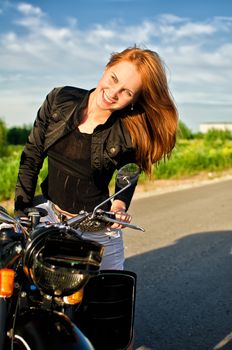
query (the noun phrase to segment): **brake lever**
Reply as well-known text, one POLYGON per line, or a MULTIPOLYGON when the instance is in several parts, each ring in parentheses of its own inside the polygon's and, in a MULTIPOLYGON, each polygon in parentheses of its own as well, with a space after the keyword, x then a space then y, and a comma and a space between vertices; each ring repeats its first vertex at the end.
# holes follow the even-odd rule
POLYGON ((137 230, 139 230, 145 232, 145 229, 142 227, 141 226, 132 224, 125 222, 120 221, 116 219, 111 218, 107 216, 101 215, 102 216, 98 216, 100 220, 105 221, 103 222, 107 222, 116 223, 124 226, 130 228, 137 230))

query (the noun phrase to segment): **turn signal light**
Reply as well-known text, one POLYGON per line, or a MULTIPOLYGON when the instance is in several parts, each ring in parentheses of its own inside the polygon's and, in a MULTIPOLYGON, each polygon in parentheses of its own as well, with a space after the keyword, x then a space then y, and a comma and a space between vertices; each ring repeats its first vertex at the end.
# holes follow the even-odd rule
POLYGON ((12 296, 14 287, 14 280, 15 274, 14 270, 6 268, 2 268, 4 269, 0 269, 0 297, 8 297, 12 296))
POLYGON ((83 291, 84 289, 83 288, 81 289, 75 293, 69 296, 64 297, 63 299, 66 304, 74 305, 75 304, 81 303, 81 302, 83 298, 83 291))

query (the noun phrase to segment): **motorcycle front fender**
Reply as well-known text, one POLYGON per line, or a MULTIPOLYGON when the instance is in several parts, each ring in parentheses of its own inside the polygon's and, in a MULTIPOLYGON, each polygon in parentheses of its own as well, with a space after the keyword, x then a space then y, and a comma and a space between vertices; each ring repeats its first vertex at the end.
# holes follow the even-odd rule
POLYGON ((94 350, 94 349, 89 340, 84 335, 70 320, 67 316, 61 313, 46 310, 32 309, 19 316, 17 319, 14 334, 14 343, 17 343, 21 345, 20 350, 24 345, 25 349, 40 350, 94 350))

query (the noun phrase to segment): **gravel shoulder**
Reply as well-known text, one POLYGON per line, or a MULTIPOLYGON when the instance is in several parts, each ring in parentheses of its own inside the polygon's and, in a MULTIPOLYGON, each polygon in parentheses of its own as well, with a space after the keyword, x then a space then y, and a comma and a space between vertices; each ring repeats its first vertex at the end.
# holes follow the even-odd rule
POLYGON ((232 179, 232 169, 228 169, 219 173, 208 172, 200 173, 196 175, 189 177, 184 177, 179 179, 175 179, 159 180, 155 179, 151 181, 146 182, 145 184, 141 184, 137 186, 135 194, 133 199, 137 199, 151 196, 173 191, 184 190, 182 189, 197 187, 214 182, 218 182, 227 180, 232 179))

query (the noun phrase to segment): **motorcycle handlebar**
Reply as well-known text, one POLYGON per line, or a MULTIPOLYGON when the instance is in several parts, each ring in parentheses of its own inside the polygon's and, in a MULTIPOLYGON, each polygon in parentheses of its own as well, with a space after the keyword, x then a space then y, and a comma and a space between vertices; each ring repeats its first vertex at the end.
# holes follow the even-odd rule
MULTIPOLYGON (((96 211, 90 213, 86 212, 81 212, 76 216, 71 218, 66 221, 66 225, 72 227, 78 227, 84 220, 88 220, 88 219, 93 221, 95 220, 100 221, 105 223, 109 223, 113 224, 116 223, 123 226, 124 227, 126 227, 144 232, 145 230, 144 228, 138 225, 132 224, 127 222, 121 221, 115 218, 115 212, 107 211, 105 211, 101 209, 97 209, 96 211)), ((29 236, 28 232, 27 231, 28 228, 32 228, 33 220, 33 215, 29 215, 33 213, 31 213, 27 216, 31 218, 30 219, 24 218, 19 218, 15 219, 11 218, 8 214, 2 213, 4 216, 5 222, 8 222, 8 224, 17 224, 21 227, 22 231, 28 235, 29 236)), ((37 212, 36 214, 40 217, 40 213, 37 212)), ((35 224, 34 226, 36 226, 36 222, 35 224)))
POLYGON ((80 224, 85 220, 89 218, 91 220, 98 220, 107 223, 116 223, 123 226, 123 227, 127 227, 132 229, 139 230, 145 232, 145 229, 141 226, 121 221, 115 218, 115 212, 107 211, 101 210, 103 209, 99 209, 95 212, 93 217, 93 213, 88 213, 86 212, 77 216, 67 220, 66 224, 72 227, 73 226, 78 226, 78 224, 80 224))

